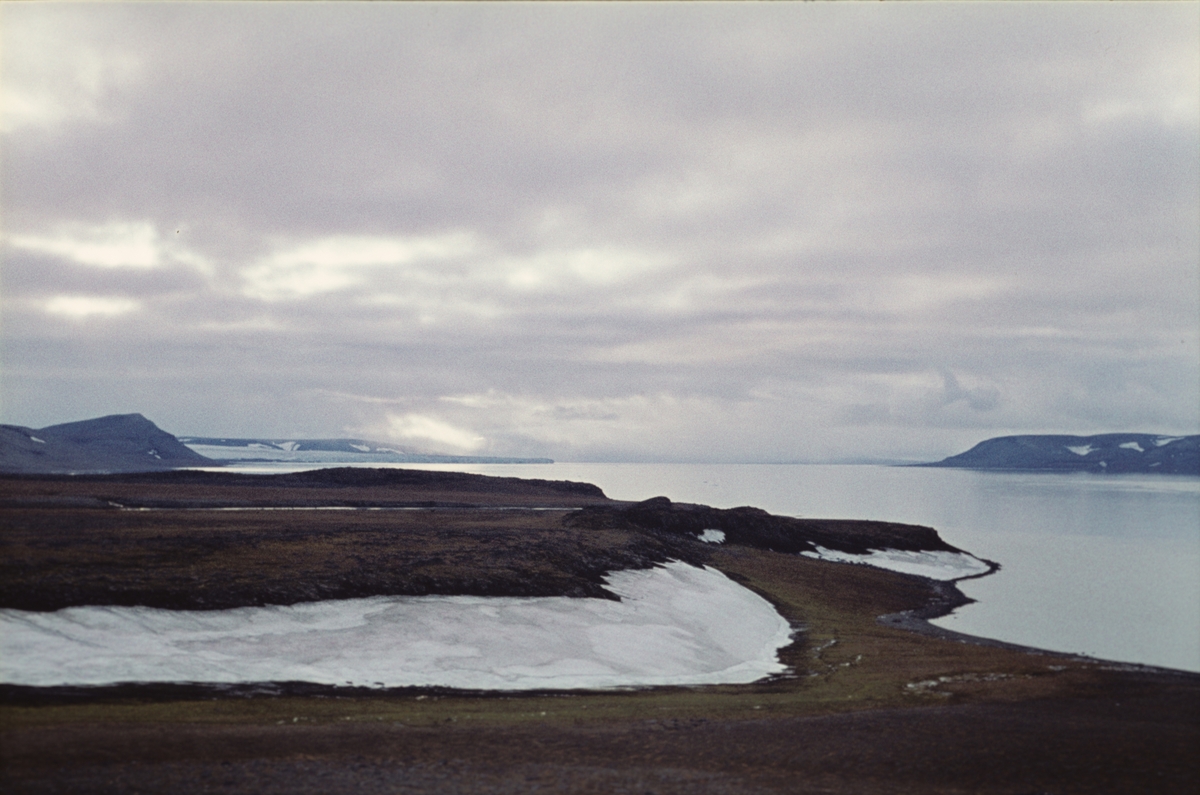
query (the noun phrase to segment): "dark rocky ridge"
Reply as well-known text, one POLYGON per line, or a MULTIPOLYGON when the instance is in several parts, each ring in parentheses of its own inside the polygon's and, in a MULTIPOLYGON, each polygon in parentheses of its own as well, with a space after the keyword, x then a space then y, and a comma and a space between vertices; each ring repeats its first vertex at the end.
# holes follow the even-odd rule
POLYGON ((1026 435, 999 437, 986 440, 965 452, 934 463, 920 464, 916 466, 1058 472, 1137 473, 1200 475, 1200 435, 1177 437, 1152 434, 1128 433, 1116 433, 1088 436, 1050 435, 1026 435))
POLYGON ((0 476, 0 607, 45 611, 86 604, 139 605, 177 609, 217 609, 380 595, 458 595, 614 597, 604 589, 604 575, 613 570, 646 568, 672 559, 701 565, 717 548, 696 538, 705 529, 722 529, 728 546, 797 553, 819 546, 853 553, 880 548, 956 551, 929 528, 881 522, 814 520, 775 516, 754 508, 718 509, 657 498, 636 504, 609 501, 595 485, 409 470, 348 468, 279 475, 249 475, 187 471, 98 476, 0 476), (311 508, 321 506, 383 510, 260 510, 264 508, 311 508))
POLYGON ((471 473, 349 467, 266 475, 192 470, 67 475, 26 473, 7 475, 8 486, 0 486, 0 505, 60 504, 70 494, 74 505, 162 508, 287 507, 331 506, 352 507, 439 507, 491 505, 490 495, 497 498, 496 505, 577 507, 591 501, 610 502, 601 489, 591 483, 478 475, 471 473), (15 485, 23 482, 31 484, 59 484, 43 489, 49 495, 34 498, 33 490, 15 485))
POLYGON ((34 429, 11 425, 0 425, 0 472, 58 473, 151 471, 190 466, 212 466, 215 462, 193 451, 140 414, 122 414, 34 429))
POLYGON ((877 521, 806 519, 772 515, 761 509, 750 507, 719 509, 701 505, 673 503, 666 497, 655 498, 627 506, 589 506, 567 517, 564 524, 574 527, 612 527, 695 537, 707 529, 721 530, 725 535, 725 543, 784 553, 813 552, 816 546, 854 554, 862 554, 874 549, 892 549, 912 551, 962 551, 944 542, 934 529, 928 527, 877 521))

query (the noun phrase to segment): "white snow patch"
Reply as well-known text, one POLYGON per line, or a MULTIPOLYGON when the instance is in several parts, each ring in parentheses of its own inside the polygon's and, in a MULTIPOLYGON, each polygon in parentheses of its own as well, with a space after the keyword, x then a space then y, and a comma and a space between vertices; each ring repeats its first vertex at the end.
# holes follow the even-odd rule
POLYGON ((40 443, 45 444, 45 440, 39 438, 34 436, 29 436, 28 438, 32 441, 36 443, 40 443))
POLYGON ((1175 441, 1185 438, 1181 436, 1172 436, 1168 437, 1159 437, 1154 440, 1155 446, 1160 447, 1175 441))
POLYGON ((204 445, 192 443, 186 444, 193 451, 210 458, 228 461, 254 460, 322 464, 361 463, 365 460, 377 460, 381 462, 394 462, 398 456, 406 456, 400 451, 394 451, 377 448, 372 451, 362 452, 350 449, 336 450, 314 450, 304 449, 301 442, 288 442, 289 445, 296 445, 295 449, 284 450, 277 446, 266 446, 255 448, 244 446, 204 445))
POLYGON ((290 452, 298 450, 300 446, 300 442, 290 441, 276 442, 276 446, 281 449, 290 452))
POLYGON ((1084 446, 1067 446, 1066 449, 1080 456, 1086 456, 1096 448, 1090 445, 1086 445, 1084 446))
POLYGON ((261 445, 245 446, 237 446, 186 444, 190 449, 204 456, 216 459, 234 460, 247 458, 275 460, 291 460, 295 458, 295 454, 284 451, 274 446, 261 445))
POLYGON ((370 452, 371 449, 369 445, 361 445, 350 443, 350 447, 358 450, 361 452, 370 452))
POLYGON ((1136 441, 1130 442, 1119 444, 1119 448, 1135 450, 1139 452, 1145 452, 1144 448, 1136 441))
POLYGON ((715 543, 719 544, 724 542, 726 537, 725 533, 718 529, 705 529, 698 537, 699 540, 706 543, 715 543))
POLYGON ((865 554, 856 554, 827 549, 815 544, 816 552, 801 552, 804 556, 831 561, 867 565, 944 581, 982 574, 989 572, 989 565, 967 553, 944 551, 911 551, 890 549, 872 550, 865 554))
POLYGON ((792 640, 790 624, 765 600, 715 570, 673 562, 656 569, 614 572, 605 579, 622 601, 565 597, 531 598, 447 596, 370 598, 215 611, 175 611, 141 607, 76 607, 49 613, 0 610, 0 682, 29 686, 100 685, 122 682, 196 682, 219 683, 286 681, 377 687, 430 686, 500 690, 602 688, 630 686, 747 683, 785 670, 775 653, 792 640))

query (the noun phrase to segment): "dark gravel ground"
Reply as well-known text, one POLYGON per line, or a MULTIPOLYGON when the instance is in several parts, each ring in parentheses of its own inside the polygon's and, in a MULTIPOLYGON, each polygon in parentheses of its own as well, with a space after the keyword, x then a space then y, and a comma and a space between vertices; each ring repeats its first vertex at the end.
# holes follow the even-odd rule
POLYGON ((1105 699, 1051 699, 1015 704, 970 704, 744 721, 658 720, 567 726, 553 724, 497 728, 417 728, 395 725, 241 726, 80 726, 33 730, 5 744, 3 786, 8 793, 365 793, 428 793, 473 795, 532 792, 702 794, 749 793, 1100 793, 1194 793, 1200 774, 1195 694, 1118 692, 1105 699))
POLYGON ((712 547, 696 539, 706 528, 723 530, 728 544, 792 554, 820 546, 854 553, 873 548, 953 550, 932 528, 883 522, 803 519, 775 516, 754 508, 721 509, 673 503, 663 496, 635 504, 610 501, 592 485, 404 470, 337 469, 268 477, 187 471, 117 476, 0 476, 0 608, 47 611, 88 604, 131 605, 205 610, 381 595, 447 595, 615 597, 604 588, 604 575, 613 570, 646 568, 672 559, 699 565, 707 562, 712 547))

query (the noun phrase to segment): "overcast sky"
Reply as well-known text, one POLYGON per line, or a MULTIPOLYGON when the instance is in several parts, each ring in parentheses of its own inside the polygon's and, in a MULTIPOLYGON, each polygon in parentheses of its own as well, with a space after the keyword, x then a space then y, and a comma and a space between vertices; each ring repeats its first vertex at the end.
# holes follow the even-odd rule
POLYGON ((1200 432, 1200 3, 372 4, 3 3, 1 421, 35 427, 112 413, 141 412, 176 435, 370 438, 442 452, 550 456, 560 460, 767 461, 940 457, 1004 433, 1200 432))

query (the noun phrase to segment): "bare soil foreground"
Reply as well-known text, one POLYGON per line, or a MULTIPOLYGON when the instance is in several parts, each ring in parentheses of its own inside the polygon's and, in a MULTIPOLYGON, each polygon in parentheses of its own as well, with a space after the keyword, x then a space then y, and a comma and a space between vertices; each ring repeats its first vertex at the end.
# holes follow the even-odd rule
POLYGON ((0 607, 45 611, 78 604, 133 604, 202 609, 379 594, 457 593, 604 596, 602 573, 674 558, 711 565, 764 596, 801 631, 780 656, 793 673, 752 685, 503 694, 435 690, 350 690, 282 683, 261 687, 131 686, 104 688, 3 688, 0 692, 0 788, 11 793, 533 793, 1194 793, 1200 786, 1200 676, 952 640, 907 631, 877 620, 892 613, 929 615, 963 602, 954 587, 870 568, 811 560, 795 554, 814 545, 851 552, 868 548, 951 549, 930 529, 883 523, 787 519, 748 509, 725 511, 658 501, 614 503, 592 486, 402 471, 334 470, 300 475, 261 477, 181 472, 121 476, 0 478, 0 607), (710 527, 727 533, 723 547, 699 543, 695 535, 710 527))

